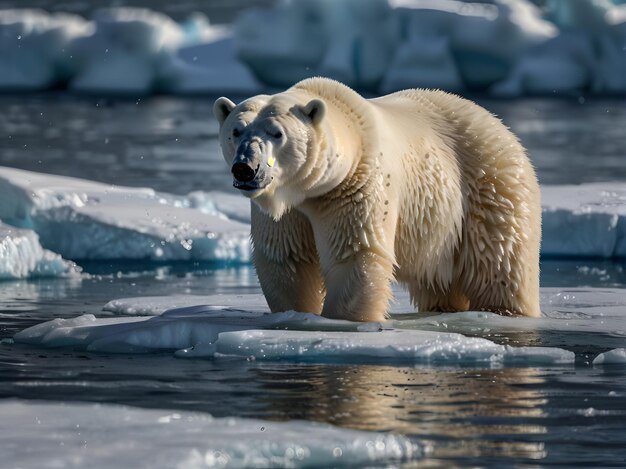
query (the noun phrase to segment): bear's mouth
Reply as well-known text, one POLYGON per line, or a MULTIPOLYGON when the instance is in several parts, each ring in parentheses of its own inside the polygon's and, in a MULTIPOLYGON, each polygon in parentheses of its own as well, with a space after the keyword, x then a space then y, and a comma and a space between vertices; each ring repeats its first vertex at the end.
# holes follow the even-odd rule
POLYGON ((263 189, 268 185, 268 182, 255 180, 247 182, 242 182, 235 179, 233 182, 233 187, 240 190, 247 191, 253 191, 263 189))

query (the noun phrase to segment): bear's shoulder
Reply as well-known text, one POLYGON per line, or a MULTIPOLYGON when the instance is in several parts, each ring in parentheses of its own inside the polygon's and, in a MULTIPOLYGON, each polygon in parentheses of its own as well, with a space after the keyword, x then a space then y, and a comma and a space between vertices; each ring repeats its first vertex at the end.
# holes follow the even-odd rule
POLYGON ((312 96, 323 100, 327 106, 332 106, 343 112, 344 114, 351 115, 355 114, 365 116, 370 114, 368 101, 351 88, 342 83, 332 79, 320 77, 313 77, 301 81, 293 86, 289 91, 304 92, 312 96))

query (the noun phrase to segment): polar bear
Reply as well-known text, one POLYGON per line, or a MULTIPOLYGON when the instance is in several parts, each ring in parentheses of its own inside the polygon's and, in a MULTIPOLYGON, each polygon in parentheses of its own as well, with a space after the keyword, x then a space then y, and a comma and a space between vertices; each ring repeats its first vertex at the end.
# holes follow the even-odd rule
POLYGON ((486 310, 504 314, 539 315, 539 252, 541 224, 540 191, 534 170, 520 142, 496 117, 472 102, 441 91, 411 89, 368 100, 341 83, 322 77, 303 80, 283 93, 251 97, 237 105, 224 96, 214 103, 214 113, 220 125, 219 137, 223 155, 232 172, 235 188, 252 200, 251 230, 254 262, 265 297, 272 312, 291 310, 321 313, 324 317, 359 321, 381 321, 386 320, 393 279, 407 286, 412 302, 422 311, 486 310))

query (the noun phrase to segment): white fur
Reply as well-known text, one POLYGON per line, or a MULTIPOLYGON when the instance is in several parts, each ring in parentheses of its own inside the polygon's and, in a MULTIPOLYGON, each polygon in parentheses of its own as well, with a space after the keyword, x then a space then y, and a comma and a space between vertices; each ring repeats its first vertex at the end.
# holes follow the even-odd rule
POLYGON ((540 192, 534 171, 519 141, 498 119, 471 102, 441 91, 407 90, 367 101, 346 86, 328 79, 307 79, 281 94, 251 98, 220 117, 216 111, 222 125, 220 139, 226 161, 231 165, 235 146, 229 137, 236 122, 243 122, 256 137, 267 124, 281 127, 286 140, 273 146, 276 158, 273 182, 267 188, 249 195, 253 199, 252 234, 255 251, 255 262, 263 291, 273 312, 292 309, 320 313, 324 316, 365 321, 379 321, 385 319, 394 278, 406 285, 420 310, 459 311, 467 308, 539 316, 539 292, 540 192), (313 99, 323 104, 322 116, 308 120, 306 113, 313 99))

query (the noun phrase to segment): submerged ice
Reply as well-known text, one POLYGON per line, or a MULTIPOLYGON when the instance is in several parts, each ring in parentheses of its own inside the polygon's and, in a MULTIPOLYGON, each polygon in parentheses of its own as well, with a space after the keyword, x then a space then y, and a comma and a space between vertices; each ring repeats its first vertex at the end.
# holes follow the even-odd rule
POLYGON ((208 414, 193 412, 141 409, 113 405, 62 403, 33 403, 17 400, 5 400, 0 403, 0 431, 4 437, 0 440, 0 452, 3 466, 48 468, 69 467, 133 467, 140 468, 163 467, 207 468, 252 467, 260 468, 343 467, 385 466, 421 458, 428 448, 406 437, 393 434, 351 430, 328 425, 301 421, 277 422, 240 418, 215 418, 208 414))
POLYGON ((125 353, 174 352, 177 357, 218 359, 231 358, 265 361, 376 363, 420 364, 431 366, 482 366, 491 367, 514 366, 571 365, 575 358, 572 347, 584 355, 579 349, 607 351, 596 358, 590 356, 583 359, 596 365, 625 362, 623 345, 626 338, 626 291, 621 289, 568 289, 546 288, 541 291, 542 316, 538 318, 506 317, 492 313, 475 311, 435 314, 414 314, 406 292, 397 292, 390 320, 384 323, 360 323, 326 319, 310 313, 288 312, 271 314, 261 294, 125 298, 111 301, 105 306, 106 316, 85 315, 68 319, 57 319, 39 324, 19 332, 14 338, 16 342, 46 348, 64 347, 94 352, 125 353))
MULTIPOLYGON (((15 342, 47 347, 67 347, 95 352, 140 353, 159 351, 176 351, 176 356, 213 358, 230 357, 271 361, 282 360, 318 362, 380 362, 443 365, 516 366, 556 364, 573 364, 573 352, 556 347, 533 347, 501 345, 486 338, 466 336, 515 329, 540 330, 544 320, 547 328, 569 327, 569 320, 577 321, 577 314, 567 313, 559 326, 548 312, 545 318, 529 320, 530 324, 522 318, 504 318, 491 313, 470 312, 414 318, 405 314, 394 314, 388 323, 359 323, 326 319, 312 314, 292 312, 270 314, 261 295, 241 295, 235 300, 218 296, 183 298, 143 298, 118 300, 108 304, 105 310, 119 314, 135 313, 143 316, 97 318, 92 314, 70 319, 57 319, 34 326, 14 335, 15 342), (196 304, 163 311, 167 306, 192 304, 196 304)), ((614 327, 614 323, 607 316, 599 328, 614 327)))

